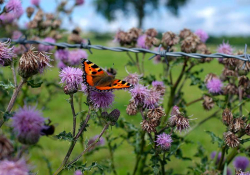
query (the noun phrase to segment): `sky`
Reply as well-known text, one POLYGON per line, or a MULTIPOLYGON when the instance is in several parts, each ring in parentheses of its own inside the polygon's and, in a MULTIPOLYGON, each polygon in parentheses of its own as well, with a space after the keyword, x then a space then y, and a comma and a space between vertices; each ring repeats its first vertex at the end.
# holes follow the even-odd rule
MULTIPOLYGON (((217 35, 215 36, 226 35, 232 36, 235 35, 244 35, 242 36, 250 35, 250 0, 190 0, 185 6, 181 7, 179 16, 177 17, 173 15, 163 7, 156 11, 154 11, 147 15, 144 21, 143 29, 154 28, 162 32, 171 31, 177 33, 184 28, 188 28, 194 31, 198 29, 203 29, 211 35, 217 35)), ((93 0, 85 0, 84 5, 76 7, 72 15, 73 23, 69 23, 69 20, 64 20, 63 27, 64 28, 71 30, 75 27, 79 27, 84 31, 94 30, 100 32, 115 32, 120 29, 125 31, 133 27, 137 27, 137 18, 132 12, 130 16, 126 16, 120 11, 116 12, 117 19, 109 23, 105 18, 95 11, 93 0)), ((47 12, 53 12, 56 6, 56 0, 41 0, 41 8, 47 12)), ((30 0, 22 0, 24 8, 30 6, 30 0)), ((21 25, 28 21, 26 15, 23 15, 21 19, 21 25)), ((74 0, 68 0, 70 4, 74 3, 74 0)), ((165 0, 161 0, 160 3, 164 3, 165 0)))

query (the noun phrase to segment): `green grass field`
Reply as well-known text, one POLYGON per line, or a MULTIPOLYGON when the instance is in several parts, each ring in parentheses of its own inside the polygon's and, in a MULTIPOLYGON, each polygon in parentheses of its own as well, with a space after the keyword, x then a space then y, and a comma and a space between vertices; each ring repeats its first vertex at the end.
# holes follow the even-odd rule
MULTIPOLYGON (((59 141, 50 137, 42 137, 39 142, 40 148, 34 148, 30 150, 29 160, 32 165, 33 163, 35 172, 39 174, 48 174, 47 164, 42 157, 46 157, 51 163, 53 172, 58 168, 64 157, 70 144, 68 141, 59 141)), ((213 132, 220 137, 225 130, 225 127, 220 120, 220 118, 213 118, 191 132, 187 137, 195 144, 185 144, 181 145, 184 157, 192 157, 196 152, 198 145, 197 143, 201 143, 207 151, 206 154, 209 155, 213 151, 217 151, 217 145, 211 143, 211 139, 209 135, 204 132, 208 130, 213 132)), ((64 130, 70 132, 72 128, 72 116, 70 106, 67 100, 69 97, 63 93, 63 87, 59 91, 59 93, 53 96, 47 105, 47 109, 43 110, 44 117, 48 117, 55 123, 59 125, 56 128, 55 134, 57 134, 64 130)), ((118 72, 117 78, 123 79, 126 75, 125 66, 128 60, 129 59, 125 53, 106 51, 93 50, 93 55, 89 54, 88 59, 102 67, 111 67, 114 63, 114 67, 118 72)), ((133 153, 133 149, 128 143, 124 142, 124 144, 118 148, 114 155, 116 169, 119 175, 124 175, 133 171, 135 160, 135 154, 133 153)), ((121 110, 121 117, 139 126, 141 121, 141 116, 128 116, 126 113, 126 106, 131 98, 129 93, 125 91, 115 91, 115 102, 112 107, 121 110)), ((214 112, 219 108, 216 107, 208 112, 203 110, 202 103, 201 101, 187 108, 188 116, 193 115, 192 125, 194 125, 214 112)), ((192 166, 195 162, 200 160, 195 158, 191 161, 183 161, 172 157, 170 162, 166 165, 166 169, 174 168, 174 174, 186 174, 188 166, 192 166)), ((213 60, 212 62, 198 65, 194 70, 199 70, 203 67, 204 71, 200 75, 203 80, 207 74, 212 72, 218 75, 222 72, 222 66, 218 64, 217 60, 213 60)), ((200 98, 202 93, 196 86, 190 86, 190 82, 188 80, 184 88, 184 96, 187 102, 200 98)), ((89 165, 94 161, 100 162, 109 158, 110 157, 108 149, 101 149, 85 159, 89 165)), ((162 64, 155 65, 152 61, 146 60, 145 63, 145 75, 154 74, 160 81, 159 75, 162 71, 162 64)), ((46 72, 43 76, 50 80, 57 82, 59 82, 59 69, 55 67, 46 72)), ((102 128, 95 126, 91 120, 87 133, 84 135, 88 138, 100 133, 102 128)), ((47 94, 43 85, 40 89, 31 89, 32 94, 40 94, 41 98, 46 98, 47 94)), ((107 132, 117 135, 124 131, 115 127, 107 129, 107 132)), ((78 143, 70 158, 73 158, 83 150, 78 143)), ((175 67, 172 73, 175 80, 179 74, 181 67, 181 65, 175 67)), ((136 67, 127 67, 128 71, 132 73, 136 72, 136 67)), ((165 107, 167 103, 168 96, 168 92, 167 90, 163 105, 165 107)), ((100 42, 96 41, 91 44, 100 44, 107 45, 110 43, 100 42)), ((73 174, 73 171, 65 171, 61 174, 73 174)), ((82 109, 87 110, 86 104, 82 104, 82 109)), ((215 51, 216 46, 211 46, 213 53, 215 51)), ((76 111, 79 112, 79 107, 76 102, 76 111)), ((38 102, 37 108, 42 109, 38 102)), ((149 58, 151 55, 147 54, 145 58, 149 58)), ((243 112, 246 113, 244 106, 243 112)), ((84 95, 84 100, 87 100, 84 95)), ((17 108, 18 104, 14 107, 17 108)))

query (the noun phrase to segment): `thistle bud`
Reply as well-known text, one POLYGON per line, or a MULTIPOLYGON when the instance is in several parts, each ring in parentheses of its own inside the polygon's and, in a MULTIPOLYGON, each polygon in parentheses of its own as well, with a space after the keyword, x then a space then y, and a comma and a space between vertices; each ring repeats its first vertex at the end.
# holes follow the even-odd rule
POLYGON ((114 126, 116 123, 120 115, 120 111, 118 109, 114 109, 109 115, 109 121, 111 121, 111 125, 114 126))
POLYGON ((73 94, 77 92, 78 90, 78 89, 77 85, 73 86, 75 85, 66 85, 64 88, 64 93, 68 95, 69 94, 73 94))
POLYGON ((233 148, 239 146, 240 143, 238 137, 234 134, 231 132, 229 131, 223 134, 224 135, 224 139, 226 143, 228 146, 233 148))
POLYGON ((106 112, 102 112, 101 115, 103 118, 107 119, 108 115, 109 116, 108 112, 104 111, 106 112))
POLYGON ((226 126, 228 126, 232 123, 233 119, 233 115, 231 111, 227 108, 225 109, 224 110, 222 114, 222 118, 223 122, 226 126))
POLYGON ((1 160, 8 157, 9 155, 10 157, 10 154, 14 151, 12 143, 11 144, 10 140, 8 140, 5 136, 1 135, 0 136, 0 160, 1 160))
POLYGON ((38 57, 34 51, 31 50, 34 48, 31 48, 31 49, 22 55, 19 61, 19 63, 18 72, 21 77, 26 78, 30 77, 38 73, 39 72, 39 68, 40 64, 38 57))

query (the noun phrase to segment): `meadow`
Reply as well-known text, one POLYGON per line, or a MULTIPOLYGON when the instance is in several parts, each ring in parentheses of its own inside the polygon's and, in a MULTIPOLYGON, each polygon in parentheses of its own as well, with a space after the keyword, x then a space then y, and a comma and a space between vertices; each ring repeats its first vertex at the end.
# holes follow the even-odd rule
MULTIPOLYGON (((48 102, 47 100, 49 95, 44 83, 40 88, 32 89, 27 86, 23 88, 23 94, 28 87, 33 97, 38 96, 46 103, 46 108, 42 109, 44 117, 49 117, 56 126, 55 135, 64 130, 69 133, 72 128, 72 116, 70 106, 67 101, 70 96, 63 94, 63 87, 57 87, 56 92, 48 102)), ((68 149, 70 142, 66 141, 59 141, 52 136, 48 137, 44 136, 40 140, 37 146, 30 148, 29 162, 34 165, 33 169, 39 174, 49 174, 49 167, 54 172, 60 165, 68 149)), ((191 157, 195 154, 200 142, 209 158, 212 151, 217 151, 217 145, 211 143, 211 137, 204 131, 211 131, 220 136, 225 131, 225 127, 221 121, 221 110, 217 116, 210 119, 190 132, 187 137, 192 143, 187 144, 183 143, 181 146, 183 151, 183 157, 191 157)), ((100 66, 106 68, 114 66, 118 73, 117 76, 120 80, 127 76, 126 68, 131 73, 135 73, 137 68, 126 65, 129 59, 125 52, 116 52, 97 50, 92 50, 93 54, 88 53, 88 59, 100 66)), ((114 159, 116 170, 119 175, 128 174, 133 172, 135 161, 135 155, 131 146, 126 141, 119 146, 114 154, 114 159)), ((141 120, 141 116, 128 116, 125 111, 131 97, 126 90, 115 91, 115 102, 112 109, 119 109, 121 113, 120 119, 123 118, 128 121, 139 127, 141 120)), ((202 106, 202 100, 196 103, 187 107, 187 115, 192 116, 191 129, 198 123, 219 109, 216 107, 209 111, 205 111, 202 106)), ((173 169, 175 174, 186 174, 188 167, 194 165, 199 159, 194 157, 192 161, 184 161, 171 156, 171 162, 166 165, 166 170, 173 169)), ((203 80, 208 73, 213 73, 220 75, 222 67, 215 58, 213 61, 196 66, 193 71, 204 69, 199 78, 203 80)), ((94 161, 101 162, 110 158, 110 155, 106 143, 103 147, 90 156, 84 157, 84 161, 89 165, 94 161)), ((184 88, 184 97, 187 102, 190 102, 201 97, 202 93, 197 86, 191 86, 189 79, 184 88)), ((161 80, 159 76, 163 69, 162 64, 154 64, 152 60, 145 59, 145 75, 155 75, 157 80, 161 80)), ((43 74, 41 78, 49 82, 54 82, 59 83, 59 69, 55 66, 43 74)), ((90 126, 86 129, 89 131, 84 133, 88 139, 100 133, 102 128, 94 125, 94 120, 90 120, 90 126)), ((76 112, 88 109, 84 103, 87 98, 79 91, 76 95, 82 98, 82 102, 76 101, 76 112)), ((113 136, 118 136, 125 131, 114 126, 108 129, 104 135, 110 134, 113 136)), ((114 45, 110 41, 102 40, 92 40, 92 44, 98 44, 108 46, 114 45)), ((182 65, 176 65, 173 70, 173 78, 176 79, 179 74, 182 65)), ((78 143, 72 154, 72 158, 79 154, 83 148, 78 143)), ((8 68, 3 68, 2 70, 5 76, 11 79, 11 75, 8 68)), ((169 90, 167 87, 167 91, 164 97, 163 107, 166 107, 168 99, 169 90)), ((212 53, 215 53, 217 45, 210 45, 207 47, 211 48, 212 53)), ((73 174, 73 171, 65 171, 61 174, 73 174)), ((43 108, 40 103, 37 103, 37 109, 43 108)), ((243 108, 243 115, 247 110, 246 105, 243 108)), ((151 54, 146 54, 145 58, 149 58, 151 54)), ((19 96, 19 104, 22 103, 19 96)), ((121 139, 115 141, 119 143, 121 139)), ((78 117, 77 124, 80 122, 78 117)), ((86 174, 91 174, 91 172, 87 172, 86 174)), ((180 135, 187 134, 185 132, 180 135)), ((19 107, 16 104, 15 108, 19 107)))

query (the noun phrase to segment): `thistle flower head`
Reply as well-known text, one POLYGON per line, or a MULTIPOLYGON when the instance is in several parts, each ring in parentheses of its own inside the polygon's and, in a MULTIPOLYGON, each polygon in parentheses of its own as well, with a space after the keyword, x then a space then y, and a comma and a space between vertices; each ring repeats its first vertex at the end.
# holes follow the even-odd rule
POLYGON ((74 175, 83 175, 82 171, 80 170, 76 170, 74 173, 74 175))
POLYGON ((88 56, 86 52, 86 51, 79 49, 77 50, 75 50, 69 51, 69 55, 68 59, 69 57, 68 61, 70 65, 78 65, 80 64, 82 59, 85 58, 89 57, 88 56))
POLYGON ((240 170, 245 171, 246 169, 249 165, 249 159, 247 157, 241 156, 239 156, 235 158, 233 162, 234 166, 235 166, 236 170, 240 170))
POLYGON ((12 119, 13 119, 12 126, 16 134, 19 141, 24 144, 36 144, 38 141, 40 137, 40 132, 43 127, 45 119, 46 118, 43 118, 41 113, 34 108, 36 107, 30 107, 24 106, 24 107, 19 109, 15 114, 12 119))
POLYGON ((176 106, 174 106, 171 113, 171 117, 169 118, 169 122, 170 126, 175 127, 177 128, 175 129, 180 131, 180 132, 189 128, 190 127, 189 122, 189 120, 183 116, 184 115, 180 112, 178 107, 176 106))
POLYGON ((218 53, 222 53, 231 55, 233 51, 233 49, 229 43, 227 42, 226 44, 223 40, 223 43, 219 45, 219 47, 217 49, 218 53))
POLYGON ((83 5, 84 4, 84 0, 75 0, 75 4, 78 5, 83 5))
POLYGON ((149 133, 154 132, 156 131, 155 127, 157 126, 153 125, 155 124, 147 120, 143 120, 140 124, 141 124, 142 130, 143 130, 149 133))
POLYGON ((226 126, 228 126, 232 123, 233 119, 233 115, 231 111, 227 108, 225 109, 224 110, 222 114, 222 118, 223 122, 226 126))
POLYGON ((12 61, 12 57, 15 57, 16 56, 14 52, 14 47, 10 47, 10 41, 6 41, 8 42, 3 43, 5 42, 0 42, 0 65, 4 66, 8 66, 10 65, 12 61))
POLYGON ((174 33, 169 31, 170 32, 167 32, 163 33, 162 40, 163 45, 166 46, 170 46, 170 47, 179 43, 180 38, 174 33))
POLYGON ((16 18, 20 17, 23 13, 23 10, 22 5, 20 0, 9 0, 5 7, 7 12, 9 13, 13 13, 11 14, 15 15, 16 18))
POLYGON ((83 73, 81 69, 77 68, 69 67, 65 67, 67 68, 63 68, 60 72, 59 76, 61 79, 60 83, 64 83, 67 87, 68 90, 72 90, 72 94, 73 93, 78 90, 78 88, 80 84, 80 82, 81 84, 83 80, 82 77, 83 73))
POLYGON ((69 51, 66 49, 58 49, 57 51, 56 49, 55 56, 56 59, 66 63, 67 61, 68 63, 69 55, 69 51))
POLYGON ((185 29, 181 30, 179 35, 181 39, 184 39, 189 36, 193 34, 190 29, 184 28, 185 29))
POLYGON ((94 107, 94 108, 98 109, 103 108, 101 109, 106 109, 110 107, 111 107, 112 104, 114 100, 114 94, 111 92, 104 92, 90 91, 90 100, 94 107))
POLYGON ((12 34, 12 40, 16 40, 20 38, 22 36, 22 32, 21 32, 17 30, 15 30, 12 34))
POLYGON ((239 146, 240 143, 238 137, 233 133, 229 131, 227 132, 226 132, 222 135, 224 135, 224 139, 226 143, 228 146, 233 148, 239 146))
POLYGON ((138 84, 140 79, 142 76, 143 75, 139 75, 135 73, 134 74, 130 73, 127 77, 124 78, 124 82, 125 81, 133 85, 137 85, 138 84))
MULTIPOLYGON (((39 44, 38 46, 38 50, 41 51, 48 52, 52 50, 53 48, 54 50, 54 46, 42 44, 39 44)), ((52 37, 48 37, 43 40, 45 42, 55 43, 56 42, 55 39, 51 38, 52 37)))
POLYGON ((165 94, 166 88, 163 82, 161 81, 154 81, 152 82, 153 90, 158 91, 161 95, 162 96, 165 94))
POLYGON ((157 135, 157 141, 156 139, 157 146, 159 146, 164 150, 166 150, 170 148, 171 146, 171 144, 173 141, 171 137, 171 135, 164 133, 157 135))
POLYGON ((134 86, 134 88, 130 90, 130 92, 132 96, 132 98, 137 106, 140 105, 144 104, 144 101, 149 92, 149 90, 147 89, 148 88, 140 84, 137 84, 139 85, 134 86))
POLYGON ((147 114, 147 118, 151 121, 157 122, 160 121, 161 117, 166 115, 165 114, 165 113, 162 107, 156 107, 158 108, 150 109, 148 110, 147 114))
POLYGON ((44 72, 45 68, 50 67, 51 67, 53 66, 48 63, 51 61, 51 60, 49 56, 48 57, 48 53, 44 52, 38 52, 38 53, 37 55, 40 63, 39 66, 39 71, 40 73, 44 72))
POLYGON ((200 39, 204 44, 209 37, 208 34, 203 30, 201 29, 199 29, 195 31, 195 33, 198 37, 199 36, 200 39))
POLYGON ((40 0, 31 0, 31 4, 36 5, 34 6, 39 6, 40 0))
POLYGON ((211 96, 204 95, 203 98, 204 102, 203 100, 203 106, 205 110, 211 110, 214 106, 215 102, 214 104, 213 98, 209 97, 211 96))
POLYGON ((24 159, 20 159, 17 161, 6 160, 0 161, 0 174, 3 175, 28 175, 29 173, 29 166, 27 165, 25 160, 24 159))
POLYGON ((210 81, 208 81, 206 85, 208 90, 209 90, 210 93, 217 93, 221 92, 223 85, 223 84, 220 79, 216 78, 211 79, 210 81))
POLYGON ((148 93, 145 97, 144 100, 143 104, 144 102, 144 107, 149 109, 153 109, 157 107, 159 104, 159 103, 162 99, 160 92, 156 91, 151 89, 151 91, 150 89, 148 93))
POLYGON ((30 48, 30 50, 24 53, 21 57, 19 61, 19 65, 18 70, 19 75, 23 77, 23 78, 27 78, 38 73, 40 69, 39 70, 40 66, 39 58, 36 53, 32 49, 34 48, 30 48))
POLYGON ((230 127, 231 131, 236 132, 240 131, 241 130, 245 129, 245 122, 241 117, 239 118, 234 118, 230 124, 230 127))
POLYGON ((181 114, 179 110, 179 107, 175 105, 172 109, 171 113, 171 117, 172 116, 176 115, 181 114))
POLYGON ((136 115, 136 114, 138 110, 137 109, 137 105, 136 105, 134 100, 130 100, 130 102, 126 109, 126 113, 129 115, 136 115))
POLYGON ((145 42, 146 44, 147 35, 141 35, 137 40, 137 47, 147 49, 149 49, 148 46, 146 46, 145 42))

